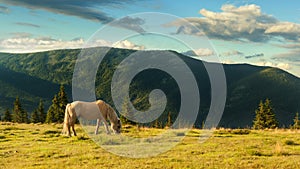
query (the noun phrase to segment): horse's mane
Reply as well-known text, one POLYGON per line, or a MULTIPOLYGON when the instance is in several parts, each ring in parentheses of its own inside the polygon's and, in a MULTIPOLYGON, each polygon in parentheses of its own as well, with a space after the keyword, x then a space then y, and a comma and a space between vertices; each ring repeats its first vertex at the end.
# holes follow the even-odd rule
POLYGON ((115 111, 114 110, 109 104, 105 103, 105 107, 106 106, 108 111, 107 115, 110 121, 114 123, 116 123, 119 119, 115 111))
POLYGON ((102 100, 97 100, 96 103, 99 107, 100 111, 102 111, 101 114, 102 112, 103 116, 105 119, 106 121, 107 119, 112 123, 118 123, 119 118, 118 117, 116 113, 112 107, 108 104, 102 100))

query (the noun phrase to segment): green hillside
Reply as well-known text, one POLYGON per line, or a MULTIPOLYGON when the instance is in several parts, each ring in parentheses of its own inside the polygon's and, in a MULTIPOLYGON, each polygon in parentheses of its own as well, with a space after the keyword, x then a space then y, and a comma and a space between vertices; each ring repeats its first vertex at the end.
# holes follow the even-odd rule
MULTIPOLYGON (((300 110, 300 101, 297 97, 300 93, 300 79, 284 71, 274 68, 253 66, 244 64, 238 65, 224 65, 227 81, 228 94, 225 111, 220 126, 229 127, 244 127, 251 126, 254 115, 254 111, 257 107, 259 101, 268 97, 272 100, 276 114, 281 126, 287 126, 291 124, 296 111, 300 110)), ((26 110, 31 111, 37 106, 39 99, 45 99, 46 105, 49 105, 54 94, 57 93, 60 84, 65 84, 70 101, 71 99, 71 85, 74 66, 80 50, 60 50, 27 54, 14 54, 0 53, 0 109, 11 108, 15 97, 19 96, 26 110)), ((168 101, 166 110, 160 118, 161 120, 165 120, 168 112, 172 112, 172 118, 175 119, 180 106, 180 94, 179 89, 174 79, 162 71, 153 69, 146 70, 138 74, 131 83, 130 92, 131 99, 137 109, 144 110, 150 106, 148 102, 148 95, 151 90, 158 88, 162 89, 166 93, 168 101)), ((99 67, 96 82, 96 96, 107 101, 112 104, 110 85, 112 76, 117 65, 127 56, 134 52, 133 50, 117 49, 111 49, 102 62, 99 67)), ((200 110, 198 118, 196 122, 196 126, 200 127, 209 109, 210 103, 210 85, 208 75, 202 62, 177 53, 184 60, 193 72, 198 83, 201 100, 200 110)), ((165 51, 155 51, 157 55, 163 55, 165 51)))

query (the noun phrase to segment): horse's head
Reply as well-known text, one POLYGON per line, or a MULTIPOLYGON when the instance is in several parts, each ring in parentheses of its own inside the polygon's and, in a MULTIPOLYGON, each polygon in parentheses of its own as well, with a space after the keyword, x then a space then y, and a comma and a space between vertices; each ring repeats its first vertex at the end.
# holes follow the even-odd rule
POLYGON ((117 122, 111 124, 111 127, 114 132, 114 133, 119 134, 121 133, 121 123, 120 119, 117 119, 117 122))

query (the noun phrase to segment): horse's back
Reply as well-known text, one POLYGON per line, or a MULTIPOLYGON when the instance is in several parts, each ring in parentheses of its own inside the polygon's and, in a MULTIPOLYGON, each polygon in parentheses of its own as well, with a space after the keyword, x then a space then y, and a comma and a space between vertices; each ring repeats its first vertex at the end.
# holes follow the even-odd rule
POLYGON ((88 102, 80 101, 76 101, 72 103, 71 104, 74 109, 75 109, 77 116, 78 116, 87 120, 92 120, 100 118, 100 111, 96 103, 97 102, 88 102))

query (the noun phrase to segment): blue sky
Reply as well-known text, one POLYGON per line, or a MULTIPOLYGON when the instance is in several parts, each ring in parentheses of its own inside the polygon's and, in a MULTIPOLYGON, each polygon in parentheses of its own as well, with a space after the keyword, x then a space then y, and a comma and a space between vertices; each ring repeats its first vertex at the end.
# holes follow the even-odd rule
POLYGON ((172 0, 155 0, 151 1, 137 0, 96 0, 92 1, 74 0, 0 0, 0 17, 1 23, 0 32, 0 52, 10 52, 15 53, 32 52, 65 48, 81 48, 94 34, 99 38, 96 44, 104 46, 112 46, 139 49, 170 49, 191 55, 196 58, 210 61, 210 55, 217 56, 221 62, 230 64, 239 63, 278 67, 300 77, 300 2, 295 0, 281 1, 258 0, 234 1, 214 0, 210 1, 198 0, 176 1, 172 0), (152 21, 142 14, 134 15, 141 12, 158 12, 170 14, 173 16, 159 17, 153 17, 152 21), (122 17, 126 17, 113 25, 107 26, 110 22, 122 17), (191 53, 182 41, 187 43, 195 51, 191 53), (192 26, 187 25, 177 18, 185 18, 192 26), (144 33, 150 31, 159 32, 162 36, 144 33), (98 29, 106 27, 105 31, 96 33, 98 29), (125 36, 122 40, 119 36, 125 36))

